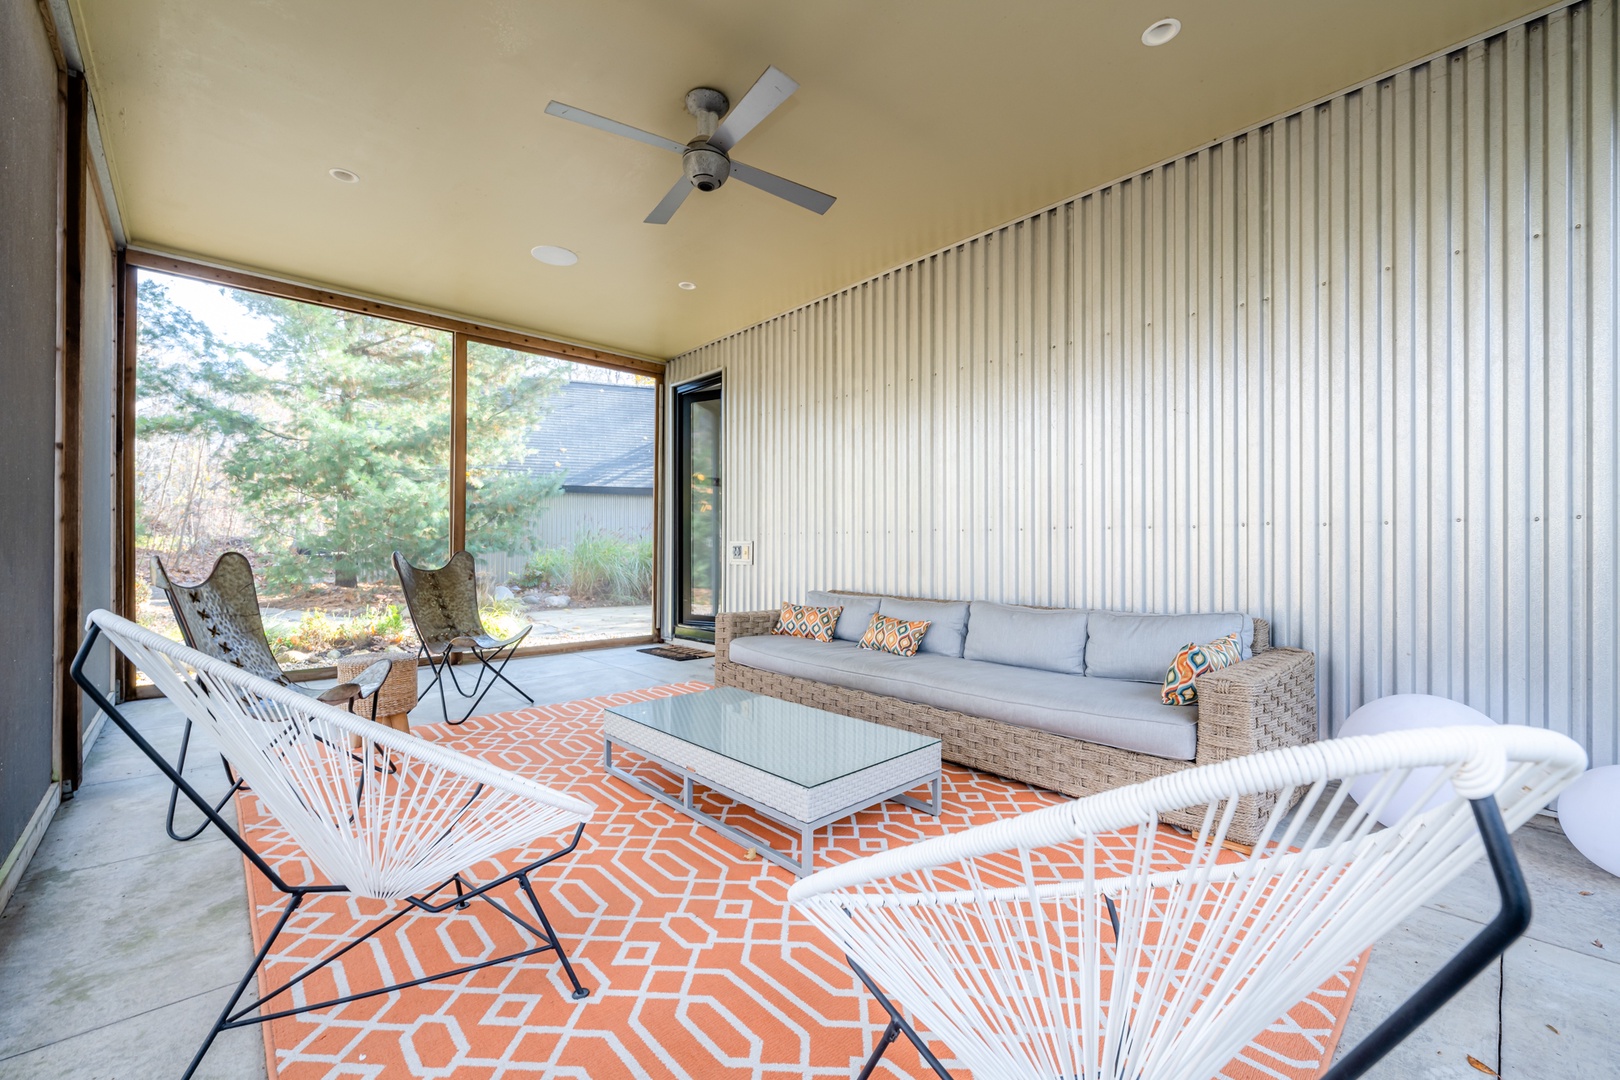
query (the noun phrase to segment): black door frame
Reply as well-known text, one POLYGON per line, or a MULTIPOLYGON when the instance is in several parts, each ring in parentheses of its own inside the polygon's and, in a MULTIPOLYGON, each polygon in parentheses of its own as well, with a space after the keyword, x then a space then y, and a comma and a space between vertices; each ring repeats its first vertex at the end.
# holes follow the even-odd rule
MULTIPOLYGON (((720 402, 723 423, 724 401, 722 377, 719 373, 674 387, 673 394, 674 467, 671 471, 674 482, 675 520, 671 546, 673 566, 672 636, 713 641, 714 619, 710 617, 694 617, 690 611, 691 498, 688 478, 691 444, 690 405, 711 400, 720 402)), ((724 540, 716 535, 715 611, 720 609, 724 563, 717 557, 724 540)), ((723 529, 724 511, 723 476, 717 476, 714 483, 720 500, 717 531, 723 529)), ((723 428, 717 434, 717 459, 723 454, 723 428)))

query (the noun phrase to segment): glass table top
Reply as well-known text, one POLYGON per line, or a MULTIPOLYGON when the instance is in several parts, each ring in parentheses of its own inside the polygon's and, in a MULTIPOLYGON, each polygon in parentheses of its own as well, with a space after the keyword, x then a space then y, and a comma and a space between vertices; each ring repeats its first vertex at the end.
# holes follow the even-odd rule
POLYGON ((611 707, 605 711, 769 773, 803 787, 815 787, 912 752, 940 744, 938 739, 728 687, 611 707))

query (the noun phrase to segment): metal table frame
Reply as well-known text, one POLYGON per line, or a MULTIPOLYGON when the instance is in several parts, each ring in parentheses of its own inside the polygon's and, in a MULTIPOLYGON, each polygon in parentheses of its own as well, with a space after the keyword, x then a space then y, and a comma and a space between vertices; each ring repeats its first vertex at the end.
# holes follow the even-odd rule
POLYGON ((612 737, 604 735, 604 771, 634 788, 710 827, 720 834, 801 877, 812 873, 813 851, 813 833, 818 829, 891 799, 913 809, 938 817, 941 811, 941 770, 938 766, 910 781, 809 822, 802 821, 741 793, 706 778, 690 767, 677 765, 658 755, 636 746, 620 737, 620 746, 653 762, 681 779, 681 794, 679 799, 614 765, 613 759, 614 743, 612 737), (698 808, 694 799, 695 782, 786 826, 799 829, 801 858, 796 861, 774 850, 762 839, 726 823, 698 808), (930 785, 930 802, 926 803, 904 793, 924 782, 930 785))

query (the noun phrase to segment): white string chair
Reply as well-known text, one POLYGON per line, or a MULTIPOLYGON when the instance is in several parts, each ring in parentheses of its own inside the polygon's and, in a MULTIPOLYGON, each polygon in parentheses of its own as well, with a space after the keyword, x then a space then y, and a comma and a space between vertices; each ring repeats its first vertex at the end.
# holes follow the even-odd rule
POLYGON ((277 888, 291 899, 185 1075, 190 1076, 219 1031, 366 997, 553 950, 578 999, 586 995, 528 880, 528 873, 574 850, 594 805, 484 761, 372 722, 174 642, 104 610, 89 615, 87 638, 73 667, 74 678, 107 714, 277 888), (143 737, 81 672, 84 659, 103 633, 191 720, 212 735, 225 756, 329 884, 287 883, 143 737), (466 907, 475 899, 487 902, 541 941, 539 946, 461 968, 328 1001, 275 1010, 264 1004, 406 914, 466 907), (244 1006, 237 1004, 287 920, 307 896, 335 891, 406 904, 362 936, 310 965, 285 985, 244 1006), (465 871, 494 856, 572 829, 567 845, 491 881, 473 881, 465 871), (489 892, 513 881, 534 911, 533 924, 489 892))
POLYGON ((1336 1079, 1360 1075, 1496 957, 1529 923, 1529 902, 1508 835, 1582 772, 1585 753, 1570 739, 1541 729, 1504 727, 1431 729, 1324 742, 1226 761, 1110 791, 825 869, 791 887, 789 902, 836 943, 891 1017, 861 1076, 871 1075, 888 1044, 904 1033, 941 1077, 950 1075, 916 1030, 924 1029, 980 1080, 1210 1080, 1260 1034, 1487 852, 1502 893, 1504 913, 1329 1074, 1336 1079), (1240 797, 1271 790, 1282 793, 1252 850, 1225 839, 1240 797), (1424 790, 1393 827, 1378 826, 1377 815, 1409 778, 1424 790), (1191 839, 1157 824, 1161 812, 1203 807, 1202 827, 1191 839), (1348 779, 1374 777, 1363 802, 1348 799, 1348 779))

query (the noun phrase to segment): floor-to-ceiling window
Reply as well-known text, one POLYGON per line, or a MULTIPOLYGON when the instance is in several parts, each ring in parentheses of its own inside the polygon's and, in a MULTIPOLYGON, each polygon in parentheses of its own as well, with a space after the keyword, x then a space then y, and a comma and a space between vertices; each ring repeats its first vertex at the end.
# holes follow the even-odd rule
POLYGON ((531 642, 542 645, 619 639, 646 634, 652 623, 655 500, 656 386, 652 378, 473 341, 468 343, 466 545, 478 558, 480 576, 491 592, 491 604, 506 618, 532 623, 531 642))
POLYGON ((157 555, 175 581, 201 580, 224 551, 241 551, 252 563, 268 638, 286 669, 324 669, 346 653, 417 646, 390 557, 396 550, 419 566, 439 566, 458 545, 478 556, 481 614, 492 634, 534 623, 529 643, 540 646, 647 637, 653 633, 652 598, 656 389, 654 377, 508 347, 453 331, 145 269, 137 269, 133 478, 135 615, 143 624, 179 637, 165 597, 152 587, 151 559, 157 555))
POLYGON ((171 633, 175 624, 162 593, 151 588, 151 556, 158 556, 175 580, 201 580, 224 551, 246 553, 253 567, 268 636, 284 667, 325 667, 346 651, 411 643, 390 558, 396 549, 418 564, 439 565, 450 551, 451 335, 440 331, 148 271, 139 271, 135 470, 136 597, 140 622, 171 633))

